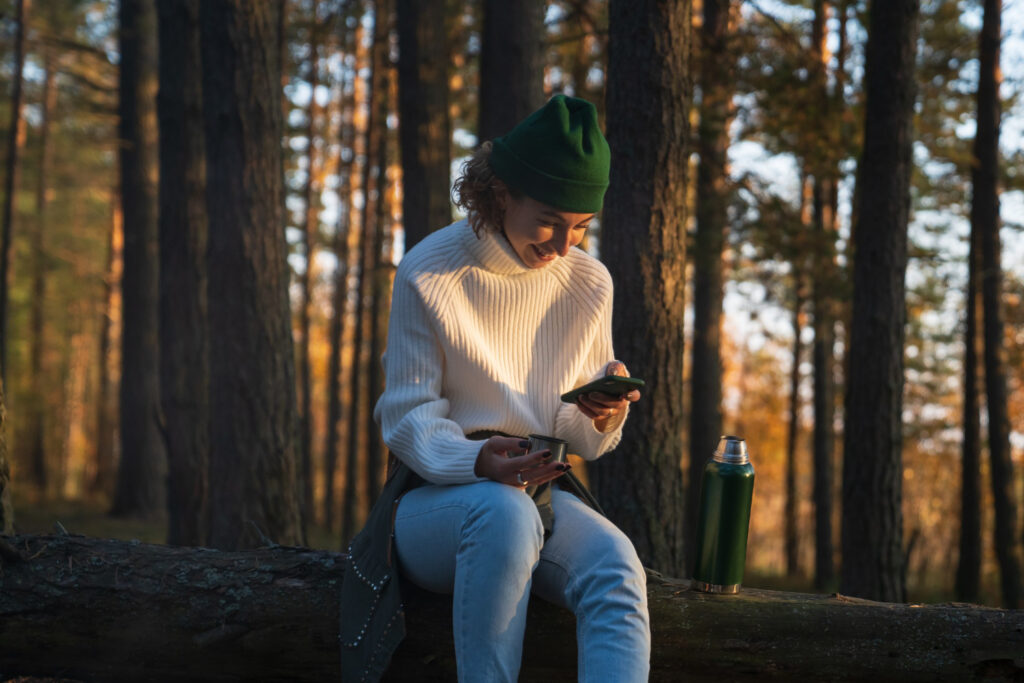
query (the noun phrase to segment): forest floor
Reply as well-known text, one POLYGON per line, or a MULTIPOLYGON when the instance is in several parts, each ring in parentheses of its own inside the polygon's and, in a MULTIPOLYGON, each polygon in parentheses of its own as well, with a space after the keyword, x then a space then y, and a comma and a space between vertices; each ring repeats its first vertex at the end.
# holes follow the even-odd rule
MULTIPOLYGON (((59 533, 58 524, 69 533, 104 538, 141 541, 147 543, 164 543, 166 539, 166 520, 161 518, 146 520, 113 518, 108 514, 109 502, 100 499, 84 500, 33 500, 19 499, 16 491, 14 500, 15 514, 15 532, 25 534, 48 534, 59 533)), ((744 585, 757 588, 806 593, 832 593, 837 591, 837 585, 821 590, 815 589, 811 577, 803 575, 793 576, 747 567, 744 585)), ((910 576, 908 602, 934 604, 955 601, 952 589, 939 577, 910 576)), ((307 531, 308 546, 315 549, 339 551, 343 548, 339 535, 323 526, 313 525, 307 531)), ((990 606, 1001 606, 997 575, 983 578, 982 594, 979 603, 990 606)))
MULTIPOLYGON (((125 540, 137 540, 141 542, 161 544, 166 542, 167 523, 165 518, 139 519, 113 517, 108 514, 110 507, 109 502, 101 498, 81 500, 23 500, 14 495, 14 522, 15 532, 21 534, 49 534, 60 533, 60 526, 69 533, 101 538, 125 540)), ((307 531, 309 548, 339 551, 341 547, 340 538, 325 527, 314 525, 307 531)))

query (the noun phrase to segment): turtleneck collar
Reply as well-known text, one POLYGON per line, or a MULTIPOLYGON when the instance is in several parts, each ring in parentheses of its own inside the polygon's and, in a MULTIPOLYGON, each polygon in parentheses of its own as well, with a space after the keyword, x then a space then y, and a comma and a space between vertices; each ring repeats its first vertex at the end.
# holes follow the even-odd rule
POLYGON ((478 239, 467 220, 462 220, 458 226, 468 250, 487 271, 502 275, 523 275, 541 273, 559 266, 560 258, 542 268, 530 268, 525 265, 501 232, 483 229, 478 239))

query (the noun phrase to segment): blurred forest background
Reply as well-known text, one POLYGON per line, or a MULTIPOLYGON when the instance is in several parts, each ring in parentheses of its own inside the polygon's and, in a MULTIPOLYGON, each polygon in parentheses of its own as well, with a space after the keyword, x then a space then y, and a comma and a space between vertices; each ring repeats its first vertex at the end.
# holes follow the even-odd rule
MULTIPOLYGON (((5 450, 0 450, 0 531, 48 532, 58 518, 73 532, 122 533, 157 542, 239 547, 270 539, 338 549, 358 530, 384 479, 384 454, 370 411, 380 389, 391 277, 406 248, 456 217, 448 191, 461 163, 480 142, 501 134, 556 92, 595 101, 603 119, 617 33, 607 0, 290 0, 248 3, 147 0, 3 0, 0 4, 0 127, 4 132, 2 336, 5 450), (252 40, 240 48, 234 22, 247 22, 252 40)), ((681 519, 690 520, 700 469, 724 432, 746 437, 757 473, 747 564, 748 584, 838 590, 844 516, 856 515, 856 492, 844 491, 844 444, 866 436, 849 431, 846 406, 852 291, 851 233, 857 221, 858 165, 864 146, 868 3, 851 0, 692 0, 679 47, 683 147, 672 149, 688 172, 680 217, 684 276, 672 284, 686 301, 671 350, 683 376, 674 411, 681 519)), ((981 54, 983 19, 999 12, 998 1, 925 0, 917 24, 903 391, 896 499, 904 600, 958 599, 1020 607, 1024 487, 1024 179, 1023 4, 1014 0, 1002 7, 1003 63, 981 54), (979 154, 975 144, 998 114, 981 108, 987 81, 1003 118, 998 155, 979 154), (987 219, 971 200, 986 176, 1003 212, 987 219)), ((604 254, 606 219, 593 229, 585 248, 600 258, 604 254)), ((684 575, 690 532, 666 570, 684 575)), ((619 509, 598 470, 597 493, 619 509)), ((643 360, 623 354, 621 359, 642 376, 643 360)))

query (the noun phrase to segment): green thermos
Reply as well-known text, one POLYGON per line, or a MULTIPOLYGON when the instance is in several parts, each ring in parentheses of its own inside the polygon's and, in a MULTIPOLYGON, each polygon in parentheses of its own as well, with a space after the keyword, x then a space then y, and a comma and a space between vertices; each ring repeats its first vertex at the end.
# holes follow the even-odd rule
POLYGON ((704 467, 699 507, 694 575, 694 587, 700 591, 720 593, 737 593, 742 583, 754 480, 754 470, 749 457, 744 439, 733 436, 722 436, 714 454, 704 467))

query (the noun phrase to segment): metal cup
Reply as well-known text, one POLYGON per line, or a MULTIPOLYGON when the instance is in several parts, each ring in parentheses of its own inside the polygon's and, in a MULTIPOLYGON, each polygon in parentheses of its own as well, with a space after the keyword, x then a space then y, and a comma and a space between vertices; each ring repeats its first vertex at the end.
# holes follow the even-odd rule
POLYGON ((534 434, 530 434, 528 453, 534 453, 542 450, 549 449, 551 453, 552 458, 550 462, 565 462, 567 458, 567 450, 568 442, 564 440, 553 437, 534 434))

